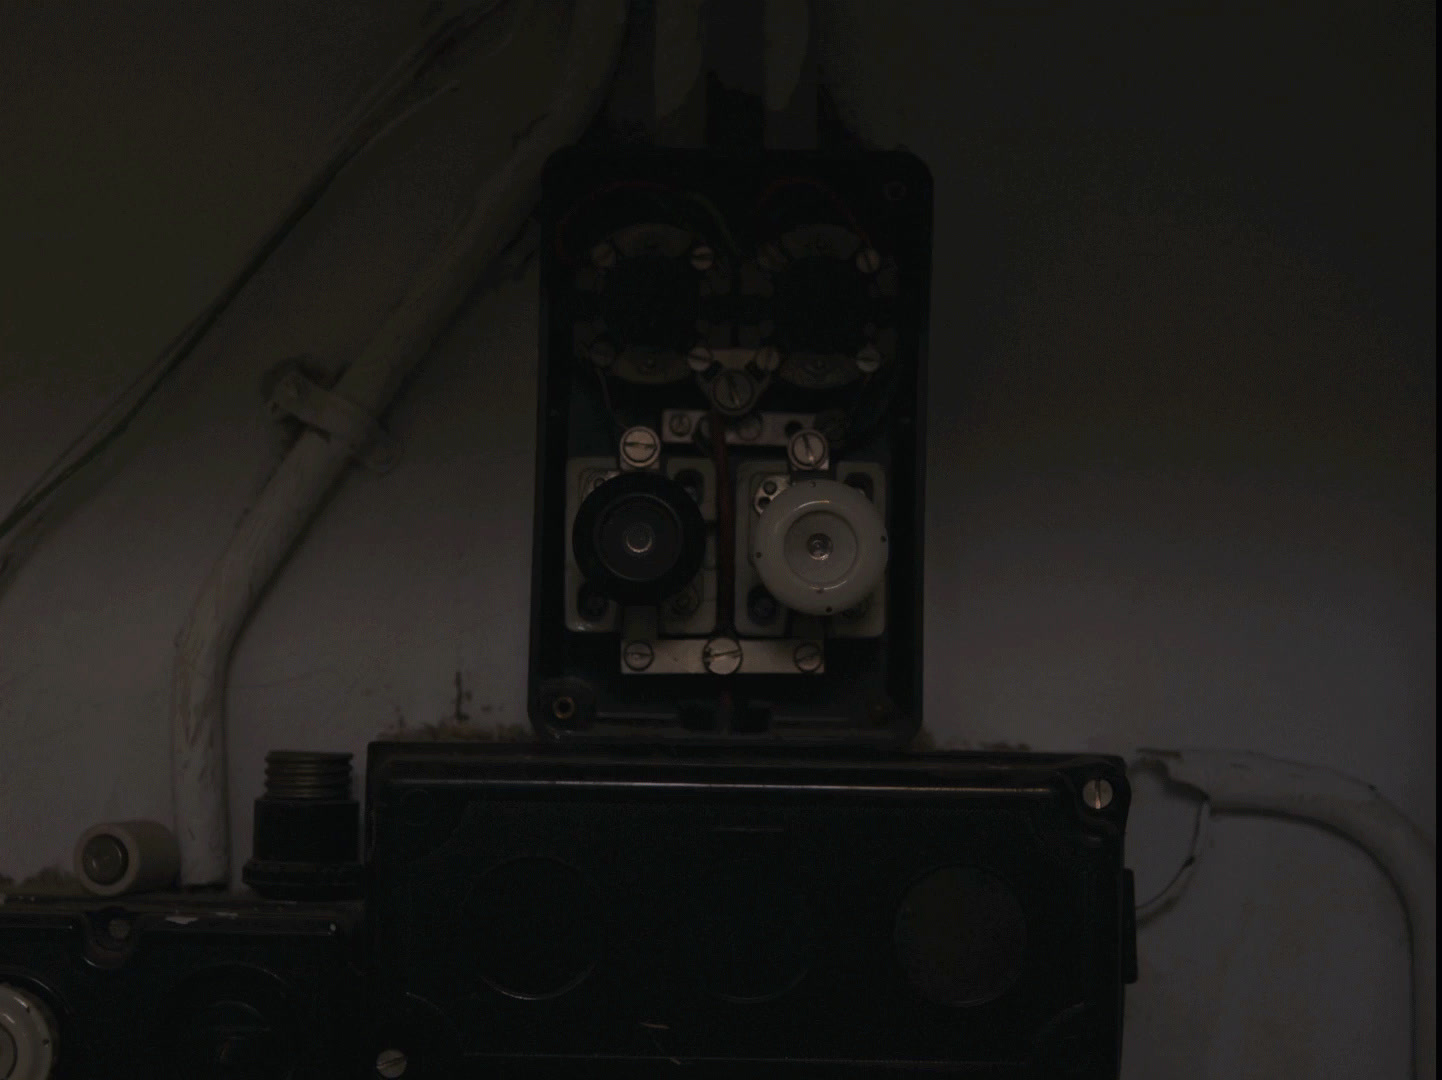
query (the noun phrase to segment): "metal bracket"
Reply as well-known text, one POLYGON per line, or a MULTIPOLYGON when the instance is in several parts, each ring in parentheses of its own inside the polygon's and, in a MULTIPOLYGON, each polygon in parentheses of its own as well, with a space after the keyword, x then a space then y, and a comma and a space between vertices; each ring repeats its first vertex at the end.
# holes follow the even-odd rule
POLYGON ((268 409, 274 417, 290 416, 348 446, 353 457, 367 468, 378 473, 388 472, 395 465, 400 446, 367 412, 348 399, 315 383, 298 371, 290 371, 279 381, 268 403, 268 409))
MULTIPOLYGON (((784 447, 798 430, 815 428, 817 416, 813 413, 753 412, 732 423, 726 423, 724 437, 727 445, 748 446, 784 447)), ((709 414, 706 410, 688 409, 667 409, 662 411, 661 437, 668 444, 690 444, 694 442, 694 434, 699 426, 709 425, 709 414)))
POLYGON ((624 610, 618 670, 627 675, 686 674, 693 675, 768 674, 807 675, 825 673, 825 644, 820 624, 814 621, 798 621, 798 629, 814 631, 812 637, 739 639, 725 634, 665 638, 659 634, 656 608, 632 607, 624 610))

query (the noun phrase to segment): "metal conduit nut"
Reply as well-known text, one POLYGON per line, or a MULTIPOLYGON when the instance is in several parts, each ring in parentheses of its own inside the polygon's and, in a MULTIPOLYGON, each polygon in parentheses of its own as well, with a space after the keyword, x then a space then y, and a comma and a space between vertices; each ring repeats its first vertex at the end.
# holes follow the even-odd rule
POLYGON ((293 900, 342 899, 358 895, 362 869, 359 860, 359 805, 351 794, 352 754, 303 751, 272 751, 266 757, 266 790, 254 803, 254 852, 242 871, 245 883, 266 898, 293 900))

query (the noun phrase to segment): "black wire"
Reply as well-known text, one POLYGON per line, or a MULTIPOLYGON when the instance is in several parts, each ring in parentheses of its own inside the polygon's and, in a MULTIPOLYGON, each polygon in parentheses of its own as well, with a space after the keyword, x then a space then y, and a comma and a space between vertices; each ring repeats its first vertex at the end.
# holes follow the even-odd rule
POLYGON ((1183 886, 1201 858, 1211 815, 1211 801, 1204 799, 1198 804, 1191 840, 1187 857, 1165 885, 1147 900, 1136 904, 1134 908, 1139 926, 1146 924, 1159 915, 1170 909, 1181 895, 1183 886))
MULTIPOLYGON (((13 531, 59 489, 118 440, 164 384, 191 354, 250 281, 327 191, 344 168, 384 129, 395 109, 395 105, 379 111, 353 133, 340 150, 303 191, 279 225, 273 229, 235 278, 163 355, 170 354, 144 392, 96 442, 49 481, 22 498, 0 522, 0 540, 13 531)), ((413 85, 430 67, 435 59, 449 49, 476 25, 483 10, 447 20, 422 46, 406 85, 413 85)))
POLYGON ((595 368, 604 407, 619 430, 624 431, 629 425, 614 406, 610 391, 609 379, 605 371, 595 368))

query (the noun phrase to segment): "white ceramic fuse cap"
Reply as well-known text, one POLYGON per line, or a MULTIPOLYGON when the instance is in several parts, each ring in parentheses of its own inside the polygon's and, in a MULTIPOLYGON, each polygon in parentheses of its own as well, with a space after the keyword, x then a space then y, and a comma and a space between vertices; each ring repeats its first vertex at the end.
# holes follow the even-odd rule
POLYGON ((179 869, 179 850, 175 836, 168 828, 154 821, 128 821, 94 826, 82 835, 75 848, 74 864, 76 873, 86 890, 98 896, 118 896, 126 893, 163 890, 173 886, 179 869))
POLYGON ((55 1054, 55 1035, 53 1018, 40 1002, 25 992, 9 984, 0 984, 0 1077, 4 1080, 45 1080, 51 1075, 55 1054))
POLYGON ((785 607, 811 615, 837 614, 857 604, 877 588, 886 569, 888 541, 884 521, 868 498, 857 489, 832 479, 801 480, 780 492, 765 509, 753 531, 752 562, 766 587, 785 607))

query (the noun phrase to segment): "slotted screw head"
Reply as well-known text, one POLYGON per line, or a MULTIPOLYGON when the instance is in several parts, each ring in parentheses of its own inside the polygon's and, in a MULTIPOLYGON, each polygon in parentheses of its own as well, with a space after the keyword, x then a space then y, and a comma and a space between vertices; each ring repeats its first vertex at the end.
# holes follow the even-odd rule
POLYGON ((712 383, 711 392, 713 400, 722 410, 737 411, 745 409, 750 403, 754 395, 751 379, 743 372, 734 370, 728 370, 720 373, 712 383))
POLYGON ((798 670, 804 673, 813 673, 820 669, 823 657, 821 648, 817 644, 810 642, 803 642, 796 647, 793 655, 794 663, 798 670))
POLYGON ((727 675, 739 670, 742 660, 742 652, 740 644, 732 638, 716 638, 707 642, 703 648, 702 661, 707 671, 714 674, 727 675))
POLYGON ((814 469, 822 467, 827 457, 828 448, 826 438, 818 431, 808 429, 796 433, 791 439, 788 450, 792 464, 799 469, 814 469))
POLYGON ((659 456, 661 445, 659 437, 649 427, 637 426, 626 430, 620 438, 620 453, 624 462, 634 468, 645 468, 655 463, 659 456))
POLYGON ((1082 790, 1082 798, 1085 805, 1095 811, 1105 809, 1113 801, 1114 793, 1111 783, 1104 779, 1091 779, 1086 782, 1082 790))
POLYGON ((650 643, 643 641, 634 641, 627 644, 623 653, 623 659, 626 666, 633 671, 642 671, 649 667, 654 659, 654 650, 650 643))
POLYGON ((405 1074, 408 1068, 408 1059, 404 1052, 397 1049, 388 1049, 380 1052, 377 1057, 375 1066, 377 1074, 387 1080, 397 1080, 405 1074))

